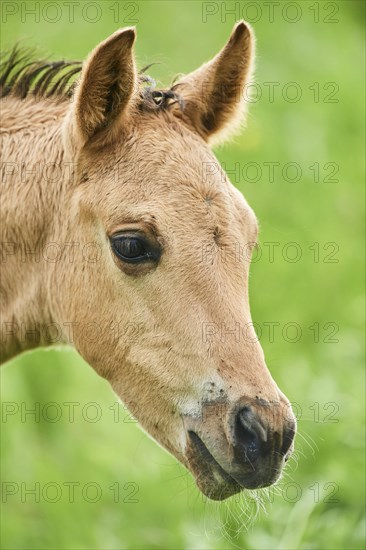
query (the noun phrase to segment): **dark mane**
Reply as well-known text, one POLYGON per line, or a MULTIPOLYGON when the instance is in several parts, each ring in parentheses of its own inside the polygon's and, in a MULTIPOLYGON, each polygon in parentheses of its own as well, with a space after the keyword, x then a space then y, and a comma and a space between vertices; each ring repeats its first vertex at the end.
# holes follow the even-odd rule
MULTIPOLYGON (((72 95, 82 68, 82 61, 60 61, 34 60, 32 51, 15 46, 12 50, 0 55, 0 99, 10 95, 24 101, 29 96, 41 98, 53 98, 60 101, 70 99, 72 95)), ((148 65, 139 72, 141 108, 149 110, 165 109, 177 102, 183 108, 183 100, 175 91, 174 86, 166 90, 157 90, 153 79, 144 73, 152 66, 148 65)))

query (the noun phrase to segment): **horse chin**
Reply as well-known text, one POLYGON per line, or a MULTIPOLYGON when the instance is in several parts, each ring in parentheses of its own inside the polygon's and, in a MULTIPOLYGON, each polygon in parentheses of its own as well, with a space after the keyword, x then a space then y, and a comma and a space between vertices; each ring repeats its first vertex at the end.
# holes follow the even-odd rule
POLYGON ((211 500, 222 501, 244 490, 242 486, 224 471, 221 467, 217 468, 211 467, 209 471, 202 472, 197 476, 196 481, 197 486, 204 495, 211 500))

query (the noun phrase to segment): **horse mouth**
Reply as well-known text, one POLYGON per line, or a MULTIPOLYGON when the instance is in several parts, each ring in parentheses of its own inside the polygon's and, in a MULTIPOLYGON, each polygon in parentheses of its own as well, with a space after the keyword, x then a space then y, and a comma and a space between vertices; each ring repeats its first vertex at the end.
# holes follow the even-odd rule
POLYGON ((275 468, 263 472, 261 468, 252 468, 239 471, 235 470, 232 474, 225 470, 221 465, 214 457, 200 437, 193 431, 188 431, 189 441, 187 456, 189 467, 195 476, 197 485, 201 492, 210 499, 219 501, 224 500, 244 490, 253 490, 269 486, 278 480, 281 472, 281 468, 275 468))
POLYGON ((213 500, 223 500, 243 490, 245 488, 237 482, 230 474, 226 472, 216 460, 198 435, 192 431, 188 432, 190 442, 189 451, 187 454, 190 468, 195 475, 197 485, 204 495, 213 500))

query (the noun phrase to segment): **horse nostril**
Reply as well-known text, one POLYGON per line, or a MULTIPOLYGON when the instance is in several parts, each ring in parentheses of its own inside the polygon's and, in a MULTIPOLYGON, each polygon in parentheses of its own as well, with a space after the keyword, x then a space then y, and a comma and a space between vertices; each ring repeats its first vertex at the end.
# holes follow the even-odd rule
POLYGON ((295 435, 295 426, 291 424, 291 425, 284 429, 283 436, 282 446, 281 451, 282 455, 286 455, 285 460, 287 461, 289 457, 289 453, 287 456, 287 454, 293 442, 295 435))
POLYGON ((259 421, 258 417, 251 407, 246 406, 239 411, 236 417, 235 428, 235 438, 237 447, 240 447, 244 450, 246 458, 249 460, 257 458, 260 450, 260 443, 267 440, 267 433, 259 421))

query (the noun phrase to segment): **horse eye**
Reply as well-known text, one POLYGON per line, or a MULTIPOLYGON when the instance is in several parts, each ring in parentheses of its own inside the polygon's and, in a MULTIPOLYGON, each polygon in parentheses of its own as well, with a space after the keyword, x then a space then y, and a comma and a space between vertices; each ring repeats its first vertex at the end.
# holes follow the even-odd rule
POLYGON ((151 260, 157 260, 159 256, 156 251, 145 239, 140 236, 132 235, 118 235, 111 237, 111 243, 112 249, 118 258, 127 263, 140 263, 151 260))

